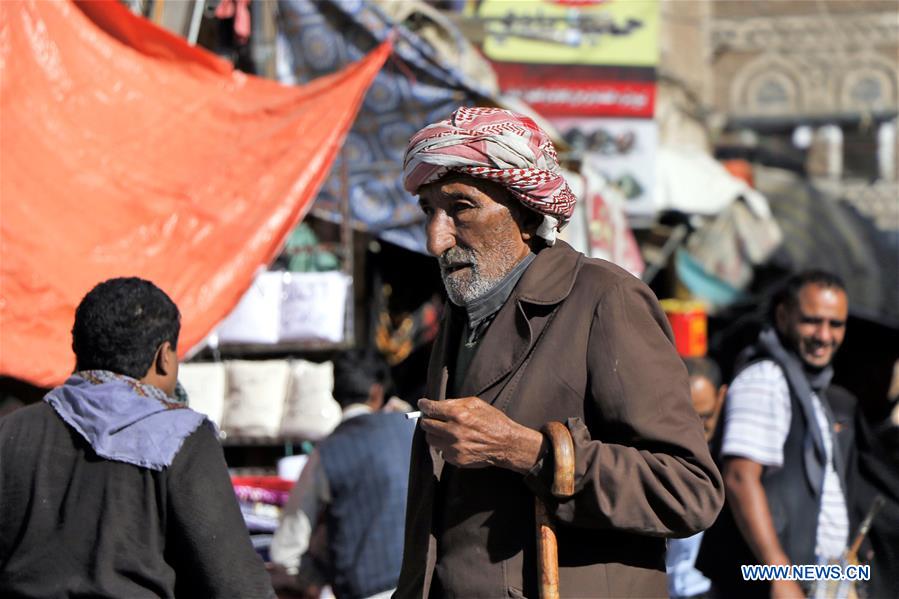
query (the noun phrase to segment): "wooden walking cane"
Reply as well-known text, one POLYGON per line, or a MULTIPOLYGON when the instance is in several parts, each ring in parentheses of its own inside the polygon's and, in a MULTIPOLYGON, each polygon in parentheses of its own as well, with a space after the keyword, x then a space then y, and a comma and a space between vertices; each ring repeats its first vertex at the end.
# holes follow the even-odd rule
MULTIPOLYGON (((555 528, 546 507, 539 497, 535 497, 536 530, 538 557, 539 594, 541 599, 559 599, 558 549, 555 528)), ((575 465, 573 441, 567 428, 561 422, 549 422, 540 431, 548 437, 552 448, 554 461, 554 472, 552 490, 553 497, 566 498, 574 494, 574 473, 575 465)))

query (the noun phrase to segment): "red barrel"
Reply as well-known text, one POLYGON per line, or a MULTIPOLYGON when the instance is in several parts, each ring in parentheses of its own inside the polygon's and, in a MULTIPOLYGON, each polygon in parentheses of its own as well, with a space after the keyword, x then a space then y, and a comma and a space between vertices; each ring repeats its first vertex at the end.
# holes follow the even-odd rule
POLYGON ((707 314, 705 305, 701 302, 693 300, 666 299, 659 302, 666 314, 674 334, 676 348, 681 357, 704 357, 707 352, 707 314))

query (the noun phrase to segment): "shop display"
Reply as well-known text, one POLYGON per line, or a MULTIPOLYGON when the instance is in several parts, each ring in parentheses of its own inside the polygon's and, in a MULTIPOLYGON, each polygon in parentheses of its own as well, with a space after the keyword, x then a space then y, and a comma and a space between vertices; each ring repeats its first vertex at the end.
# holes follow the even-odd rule
POLYGON ((227 390, 222 427, 228 435, 259 436, 275 436, 279 434, 283 407, 289 378, 289 363, 283 360, 233 360, 226 363, 227 390))
POLYGON ((333 381, 333 366, 331 362, 319 364, 304 360, 293 360, 289 367, 289 381, 283 409, 280 431, 282 435, 316 441, 328 435, 340 423, 342 411, 339 405, 332 397, 333 381))
POLYGON ((190 408, 207 416, 216 426, 221 427, 224 410, 224 403, 226 392, 226 376, 224 363, 218 362, 210 363, 185 363, 180 365, 178 376, 179 381, 186 391, 190 408))

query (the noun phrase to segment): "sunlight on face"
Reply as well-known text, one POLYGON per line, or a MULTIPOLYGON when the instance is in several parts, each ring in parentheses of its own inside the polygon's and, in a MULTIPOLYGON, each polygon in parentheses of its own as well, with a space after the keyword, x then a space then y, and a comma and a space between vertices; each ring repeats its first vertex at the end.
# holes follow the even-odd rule
POLYGON ((509 205, 504 188, 496 184, 467 177, 450 177, 423 187, 420 193, 420 204, 427 217, 428 252, 438 257, 442 278, 450 300, 457 305, 464 305, 484 296, 495 287, 529 251, 518 222, 509 205))

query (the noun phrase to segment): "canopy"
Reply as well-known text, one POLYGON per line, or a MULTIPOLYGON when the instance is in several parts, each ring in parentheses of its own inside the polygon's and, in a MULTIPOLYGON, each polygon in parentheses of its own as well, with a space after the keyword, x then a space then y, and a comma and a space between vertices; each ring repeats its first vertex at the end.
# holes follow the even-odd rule
POLYGON ((172 297, 182 311, 181 354, 197 344, 237 303, 258 269, 275 258, 289 231, 306 213, 339 149, 372 80, 392 50, 388 42, 376 47, 369 55, 341 71, 301 87, 287 86, 234 71, 228 63, 133 15, 118 2, 30 1, 0 1, 0 280, 0 372, 44 387, 60 383, 74 367, 70 336, 75 305, 94 284, 113 276, 139 276, 152 280, 172 297))
MULTIPOLYGON (((347 173, 350 189, 350 210, 354 226, 364 229, 384 240, 413 251, 426 253, 423 216, 416 198, 404 190, 401 182, 403 154, 410 137, 423 126, 445 118, 459 106, 496 102, 495 89, 489 84, 490 68, 453 25, 432 8, 420 2, 316 0, 283 0, 278 3, 279 77, 285 83, 305 82, 340 69, 391 35, 396 36, 394 54, 375 79, 360 110, 360 115, 347 138, 345 153, 349 157, 347 173)), ((340 199, 342 181, 336 171, 322 186, 313 208, 314 215, 337 222, 342 218, 340 199)))

